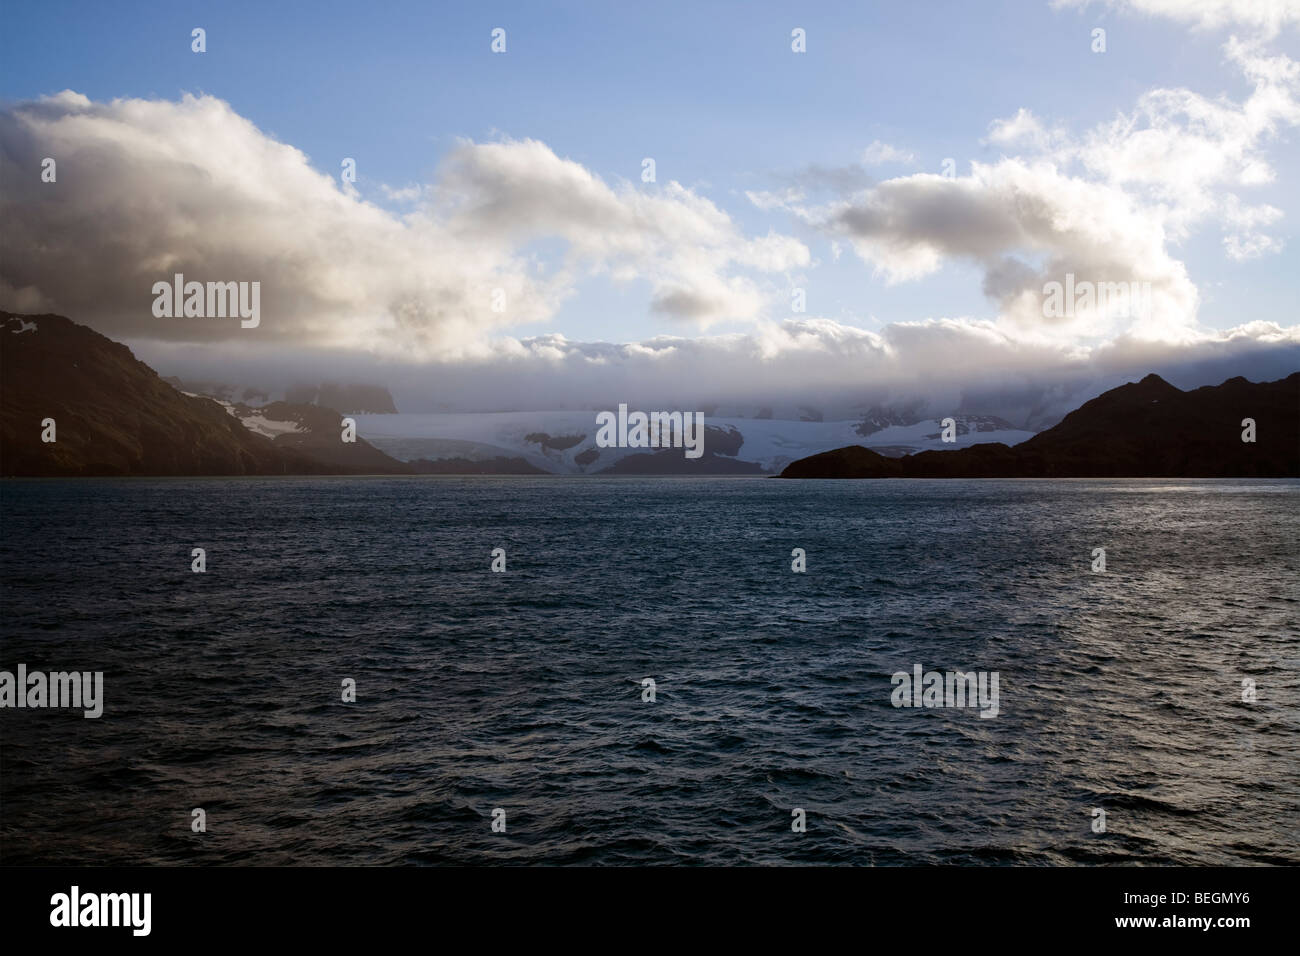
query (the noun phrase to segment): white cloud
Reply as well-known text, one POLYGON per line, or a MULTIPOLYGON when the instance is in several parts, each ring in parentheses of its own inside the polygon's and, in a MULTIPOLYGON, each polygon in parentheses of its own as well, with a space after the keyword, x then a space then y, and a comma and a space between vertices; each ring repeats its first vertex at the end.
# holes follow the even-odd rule
POLYGON ((390 388, 402 411, 460 410, 475 411, 610 407, 620 401, 651 408, 693 407, 720 402, 753 414, 763 405, 813 405, 832 417, 847 418, 876 402, 923 399, 950 410, 965 400, 978 410, 1020 418, 1033 409, 1039 420, 1062 414, 1103 390, 1155 371, 1186 388, 1242 374, 1254 381, 1278 379, 1300 368, 1300 330, 1257 321, 1225 332, 1203 332, 1180 344, 1121 335, 1090 347, 1068 342, 1030 341, 995 322, 959 317, 890 323, 875 332, 821 316, 775 322, 761 322, 748 332, 690 337, 667 335, 632 343, 578 342, 556 333, 526 338, 500 337, 461 355, 412 364, 354 355, 302 353, 283 345, 278 351, 244 349, 234 362, 197 343, 132 343, 141 357, 168 374, 263 385, 279 382, 334 380, 382 382, 390 388))
POLYGON ((894 163, 898 164, 911 165, 915 163, 915 156, 910 152, 899 149, 889 144, 876 140, 871 143, 863 152, 863 163, 869 166, 881 165, 894 163))
POLYGON ((991 124, 987 141, 999 146, 1027 148, 1036 152, 1043 152, 1061 145, 1068 135, 1060 128, 1049 129, 1029 110, 1022 108, 1011 118, 996 120, 991 124))
POLYGON ((1168 19, 1203 30, 1212 30, 1228 27, 1241 27, 1250 29, 1270 38, 1277 35, 1283 28, 1300 26, 1300 0, 1053 0, 1053 6, 1086 8, 1098 5, 1123 12, 1168 19))
POLYGON ((402 203, 414 203, 425 197, 425 188, 418 184, 413 184, 403 187, 397 188, 381 183, 381 189, 387 199, 393 202, 402 203))
POLYGON ((1022 335, 1053 340, 1091 339, 1117 332, 1123 314, 1086 308, 1066 318, 1044 316, 1042 289, 1048 281, 1064 282, 1067 274, 1095 283, 1132 282, 1150 283, 1150 311, 1121 328, 1144 336, 1185 339, 1194 324, 1198 295, 1183 266, 1166 252, 1163 228, 1116 188, 1065 175, 1050 163, 1029 164, 1015 158, 988 165, 973 162, 970 177, 951 178, 925 173, 889 180, 852 198, 801 212, 805 219, 832 235, 846 237, 860 257, 891 282, 915 280, 938 270, 945 261, 961 258, 984 268, 984 291, 998 303, 1003 321, 1022 335))
MULTIPOLYGON (((1129 191, 1159 215, 1173 239, 1182 239, 1206 219, 1222 218, 1228 228, 1239 228, 1241 203, 1230 190, 1247 189, 1272 182, 1276 175, 1263 149, 1284 130, 1300 124, 1300 65, 1283 55, 1268 56, 1257 47, 1233 37, 1224 46, 1225 58, 1255 84, 1251 94, 1239 104, 1222 97, 1212 100, 1186 89, 1156 89, 1143 95, 1134 110, 1090 131, 1081 140, 1055 144, 1050 154, 1059 162, 1077 164, 1092 176, 1129 191)), ((1273 217, 1252 215, 1255 224, 1271 222, 1273 217)))
POLYGON ((1277 207, 1241 198, 1250 190, 1273 180, 1275 173, 1264 150, 1286 130, 1300 124, 1300 64, 1233 37, 1224 44, 1225 58, 1254 85, 1245 100, 1211 99, 1185 89, 1156 89, 1141 96, 1135 109, 1077 136, 1024 110, 991 124, 987 142, 1014 152, 992 163, 973 163, 970 175, 956 179, 921 173, 887 180, 821 205, 810 205, 800 196, 774 202, 833 238, 847 238, 856 253, 890 284, 928 277, 953 259, 974 262, 984 270, 984 292, 998 305, 1001 323, 1035 339, 1080 342, 1121 334, 1183 342, 1197 334, 1198 293, 1184 266, 1168 249, 1210 222, 1222 230, 1225 255, 1237 261, 1279 252, 1284 242, 1266 231, 1283 217, 1277 207), (1084 306, 1068 317, 1045 315, 1044 287, 1072 275, 1077 282, 1148 284, 1151 299, 1135 317, 1125 303, 1115 310, 1084 306))
POLYGON ((5 184, 5 229, 0 232, 0 307, 46 302, 49 308, 92 321, 109 334, 214 340, 241 334, 238 324, 152 318, 152 283, 183 271, 188 279, 262 282, 262 319, 256 337, 419 357, 460 350, 498 329, 551 318, 582 276, 597 273, 650 283, 653 310, 697 323, 761 317, 767 301, 752 273, 777 272, 808 264, 808 249, 796 240, 776 235, 746 237, 713 202, 674 182, 642 190, 625 183, 615 187, 536 140, 460 144, 445 158, 434 184, 384 191, 390 199, 420 202, 402 218, 364 200, 354 188, 316 170, 301 151, 274 140, 215 97, 186 95, 180 101, 121 99, 102 104, 68 92, 0 110, 0 178, 5 184), (58 182, 42 184, 35 172, 46 155, 58 160, 58 182), (548 240, 561 242, 565 252, 557 264, 529 247, 548 240), (493 291, 504 291, 505 312, 493 311, 493 291))
POLYGON ((995 322, 956 317, 892 323, 872 332, 828 317, 768 322, 788 308, 788 289, 771 278, 810 266, 808 247, 782 232, 746 233, 712 201, 674 182, 647 187, 607 182, 538 141, 464 142, 451 149, 432 183, 382 192, 410 206, 402 216, 368 202, 212 97, 96 103, 72 92, 0 111, 0 171, 5 229, 0 230, 0 307, 59 311, 129 342, 166 374, 203 367, 216 380, 247 374, 255 385, 341 376, 393 384, 403 407, 440 396, 467 408, 542 408, 641 400, 660 408, 687 401, 860 401, 868 393, 929 388, 995 390, 1014 380, 1036 389, 1192 363, 1232 362, 1233 373, 1268 378, 1300 354, 1300 331, 1257 322, 1220 335, 1196 326, 1197 291, 1168 248, 1171 235, 1211 218, 1224 223, 1226 254, 1241 258, 1268 253, 1278 209, 1237 197, 1274 174, 1261 146, 1295 121, 1294 64, 1230 43, 1229 56, 1255 81, 1255 92, 1241 104, 1158 90, 1133 113, 1076 139, 1023 113, 990 131, 990 140, 1031 153, 977 164, 961 179, 919 174, 875 182, 861 167, 804 169, 787 188, 748 196, 760 208, 789 210, 868 262, 891 282, 921 278, 954 259, 978 264, 1001 316, 995 322), (637 343, 573 342, 558 334, 516 339, 512 325, 551 319, 584 275, 646 283, 646 309, 703 326, 722 317, 754 320, 749 331, 723 336, 664 336, 637 343), (262 280, 263 321, 256 336, 203 320, 156 320, 150 312, 152 282, 177 270, 194 279, 262 280), (1094 281, 1150 281, 1152 313, 1135 324, 1095 310, 1064 320, 1045 320, 1038 299, 1044 281, 1069 271, 1094 281), (43 184, 36 171, 47 154, 60 162, 58 184, 43 184), (491 311, 491 291, 505 290, 508 312, 491 311), (805 196, 828 190, 841 198, 810 207, 805 196), (1156 131, 1134 153, 1125 143, 1147 129, 1156 131), (536 248, 554 242, 561 251, 543 256, 536 248))

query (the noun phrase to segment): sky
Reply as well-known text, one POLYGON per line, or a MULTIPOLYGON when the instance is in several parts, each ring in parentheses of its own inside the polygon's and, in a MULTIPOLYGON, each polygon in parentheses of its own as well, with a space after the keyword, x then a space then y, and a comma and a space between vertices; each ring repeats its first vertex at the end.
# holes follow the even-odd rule
POLYGON ((1296 234, 1300 99, 1300 0, 1147 0, 957 3, 382 3, 46 3, 7 2, 0 42, 0 309, 66 314, 128 344, 159 371, 248 380, 345 377, 390 384, 403 408, 565 407, 612 400, 836 403, 946 391, 945 402, 1011 392, 1071 400, 1155 368, 1184 388, 1231 376, 1277 377, 1300 367, 1296 234), (255 330, 221 319, 154 317, 152 283, 179 271, 195 281, 260 281, 262 320, 255 330), (1048 288, 1076 282, 1138 284, 1134 303, 1074 301, 1064 315, 1045 306, 1048 288), (40 177, 45 157, 58 163, 54 183, 40 177), (343 160, 355 160, 355 183, 341 178, 343 160))

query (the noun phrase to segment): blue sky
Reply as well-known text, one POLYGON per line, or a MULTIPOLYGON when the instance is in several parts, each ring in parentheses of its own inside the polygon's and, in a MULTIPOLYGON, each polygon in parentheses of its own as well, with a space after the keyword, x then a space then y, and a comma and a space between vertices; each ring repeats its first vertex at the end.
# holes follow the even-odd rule
MULTIPOLYGON (((175 98, 184 92, 215 94, 269 134, 306 152, 316 167, 333 175, 344 155, 358 160, 358 187, 369 200, 384 202, 376 184, 424 183, 454 140, 534 137, 607 179, 638 179, 643 156, 654 156, 659 176, 694 187, 756 229, 762 220, 743 198, 743 190, 770 187, 772 177, 814 163, 835 166, 856 162, 865 146, 878 139, 914 153, 918 163, 876 172, 937 171, 943 158, 990 160, 1000 151, 983 141, 990 122, 1024 108, 1081 130, 1130 108, 1143 90, 1185 85, 1208 96, 1242 94, 1247 84, 1219 62, 1224 33, 1099 8, 1059 10, 1034 2, 885 4, 695 3, 675 7, 637 4, 244 3, 108 4, 44 2, 8 6, 4 46, 6 99, 28 99, 70 88, 97 100, 125 97, 175 98), (796 25, 808 31, 808 54, 791 54, 789 32, 796 25), (207 54, 191 53, 188 33, 194 25, 208 30, 207 54), (490 30, 507 29, 507 54, 490 54, 490 30), (1107 53, 1090 51, 1092 27, 1107 28, 1107 53)), ((925 283, 888 287, 859 262, 844 258, 809 275, 810 309, 865 324, 941 315, 992 316, 996 308, 979 294, 978 271, 957 263, 925 283)), ((1295 261, 1226 262, 1212 229, 1179 248, 1205 298, 1201 321, 1222 328, 1251 317, 1287 319, 1298 296, 1295 261)), ((571 337, 623 340, 664 332, 668 323, 646 311, 644 290, 594 280, 552 321, 519 331, 561 330, 571 337)), ((1298 195, 1289 177, 1265 194, 1288 213, 1281 232, 1291 240, 1298 195)), ((1275 147, 1279 168, 1298 168, 1294 135, 1275 147)), ((1294 35, 1279 37, 1279 47, 1294 46, 1294 35)))
MULTIPOLYGON (((790 287, 806 288, 809 315, 881 335, 898 323, 948 319, 1006 323, 1009 300, 987 291, 1000 280, 996 258, 1011 255, 1033 267, 1077 261, 1078 248, 960 250, 949 236, 898 237, 876 217, 866 238, 846 235, 836 216, 844 204, 893 204, 889 196, 805 189, 811 170, 857 170, 858 188, 939 171, 945 158, 955 158, 958 176, 1003 160, 1062 163, 1063 186, 1134 174, 1132 158, 1089 170, 1082 143, 1092 130, 1134 111, 1143 95, 1164 87, 1239 111, 1257 85, 1224 51, 1230 36, 1255 37, 1255 55, 1298 58, 1295 4, 1280 0, 1281 25, 1263 29, 1230 0, 1216 0, 1224 15, 1212 24, 1151 15, 1144 0, 1055 5, 1045 2, 607 4, 603 3, 70 3, 8 4, 0 51, 6 64, 1 95, 12 106, 70 89, 99 105, 118 98, 178 102, 184 93, 216 97, 267 136, 304 152, 312 168, 337 180, 342 157, 357 160, 356 200, 386 210, 396 221, 413 211, 385 190, 437 182, 457 145, 536 140, 614 189, 662 195, 670 180, 717 207, 739 234, 752 239, 775 233, 807 247, 807 263, 768 269, 698 263, 632 276, 605 261, 567 276, 543 309, 490 332, 521 338, 557 332, 577 342, 633 342, 659 335, 748 335, 755 322, 787 319, 790 287), (760 299, 696 323, 654 308, 658 288, 702 272, 738 283, 760 299), (1067 151, 1029 156, 1022 143, 990 139, 992 124, 1023 111, 1074 139, 1067 151), (862 162, 871 144, 885 144, 910 159, 873 165, 862 162), (918 244, 938 250, 938 262, 913 275, 918 244), (793 184, 804 192, 763 208, 754 195, 775 195, 793 184), (495 56, 488 47, 493 27, 507 30, 507 53, 495 56), (640 183, 642 157, 656 159, 657 184, 640 183), (807 53, 792 53, 790 33, 797 26, 807 33, 807 53), (206 29, 207 52, 190 51, 190 30, 206 29), (1091 50, 1095 27, 1106 29, 1106 53, 1091 50)), ((1153 229, 1163 231, 1156 282, 1186 282, 1173 298, 1199 297, 1187 322, 1219 331, 1258 319, 1293 328, 1298 287, 1294 220, 1300 205, 1295 121, 1293 116, 1256 133, 1246 146, 1272 169, 1271 182, 1194 181, 1197 198, 1171 219, 1150 193, 1131 192, 1153 229), (1247 212, 1230 228, 1219 205, 1228 191, 1247 212), (1228 256, 1224 236, 1235 229, 1255 252, 1228 256)), ((532 234, 513 251, 541 272, 559 268, 573 235, 558 229, 556 238, 532 234)), ((1195 136, 1196 119, 1179 115, 1168 129, 1195 136)), ((1094 347, 1107 337, 1090 334, 1070 341, 1094 347)), ((908 198, 887 215, 912 215, 908 198)), ((1242 145, 1219 130, 1225 152, 1242 145)))

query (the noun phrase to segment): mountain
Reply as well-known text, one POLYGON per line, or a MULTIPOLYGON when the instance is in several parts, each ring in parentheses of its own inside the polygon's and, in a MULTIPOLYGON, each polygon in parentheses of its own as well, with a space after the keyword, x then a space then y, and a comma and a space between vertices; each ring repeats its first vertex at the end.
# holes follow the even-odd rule
POLYGON ((844 447, 795 461, 785 468, 780 477, 794 478, 957 477, 1300 477, 1300 371, 1276 382, 1252 383, 1240 377, 1185 393, 1154 374, 1103 393, 1064 417, 1060 423, 1013 447, 1000 443, 983 443, 952 451, 926 451, 891 460, 863 446, 844 447), (1255 421, 1255 442, 1242 441, 1243 419, 1255 421))
POLYGON ((245 427, 269 437, 277 446, 339 469, 343 473, 409 473, 402 463, 381 452, 359 437, 353 442, 342 442, 342 415, 332 408, 311 404, 280 401, 254 408, 242 405, 231 406, 225 403, 227 412, 241 420, 245 427))
POLYGON ((0 474, 11 476, 142 475, 228 475, 410 473, 412 468, 381 453, 360 438, 354 443, 340 442, 339 413, 313 406, 278 410, 292 422, 267 419, 263 410, 246 409, 243 417, 229 404, 183 393, 161 378, 122 345, 62 316, 0 314, 0 474), (54 420, 53 442, 43 441, 46 418, 54 420), (246 421, 250 417, 265 428, 260 432, 246 421))
POLYGON ((776 474, 786 477, 1300 477, 1300 372, 1277 382, 1255 384, 1239 378, 1184 393, 1155 375, 1104 392, 1036 435, 993 415, 954 413, 958 443, 942 444, 939 420, 918 418, 915 410, 880 407, 851 419, 818 420, 820 409, 781 410, 794 418, 708 416, 702 458, 686 459, 681 448, 653 449, 596 446, 595 410, 413 414, 393 413, 386 391, 351 385, 350 402, 383 411, 345 415, 356 421, 356 442, 342 441, 342 413, 318 402, 326 387, 312 388, 314 403, 279 401, 258 405, 190 394, 171 385, 122 345, 62 316, 0 313, 0 475, 547 474, 653 475, 776 474), (1240 441, 1242 418, 1255 419, 1257 441, 1240 441), (46 418, 55 420, 55 442, 42 441, 46 418))
MULTIPOLYGON (((499 412, 400 413, 395 415, 357 415, 358 427, 377 448, 400 461, 450 461, 454 459, 485 462, 522 459, 541 472, 554 474, 673 475, 776 474, 796 459, 858 441, 861 418, 815 421, 806 413, 794 419, 717 416, 707 416, 703 457, 687 460, 681 449, 648 449, 597 446, 596 409, 499 412)), ((883 454, 897 456, 924 450, 951 447, 940 442, 941 422, 932 419, 886 426, 871 434, 868 445, 883 454)), ((1008 427, 994 432, 981 431, 992 420, 986 416, 956 414, 959 447, 979 440, 1017 443, 1033 437, 1033 432, 1008 427)))

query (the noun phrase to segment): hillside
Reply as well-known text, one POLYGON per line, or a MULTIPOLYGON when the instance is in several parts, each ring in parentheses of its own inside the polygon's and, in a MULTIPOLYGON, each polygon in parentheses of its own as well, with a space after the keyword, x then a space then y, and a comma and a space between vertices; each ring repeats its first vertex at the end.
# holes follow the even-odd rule
POLYGON ((0 311, 0 473, 6 476, 351 474, 364 472, 407 473, 409 469, 360 440, 347 446, 338 441, 338 413, 317 407, 311 413, 330 423, 329 432, 283 435, 274 440, 252 430, 218 401, 184 394, 161 378, 125 346, 59 315, 22 316, 0 311), (44 419, 55 420, 55 442, 42 441, 44 419))
POLYGON ((890 460, 862 446, 847 446, 792 462, 780 475, 787 478, 974 477, 1300 477, 1300 371, 1276 382, 1252 383, 1238 376, 1219 385, 1183 392, 1154 374, 1103 393, 1069 414, 1060 423, 1015 446, 989 442, 951 451, 927 451, 890 460), (1255 420, 1256 442, 1242 442, 1242 420, 1255 420))

